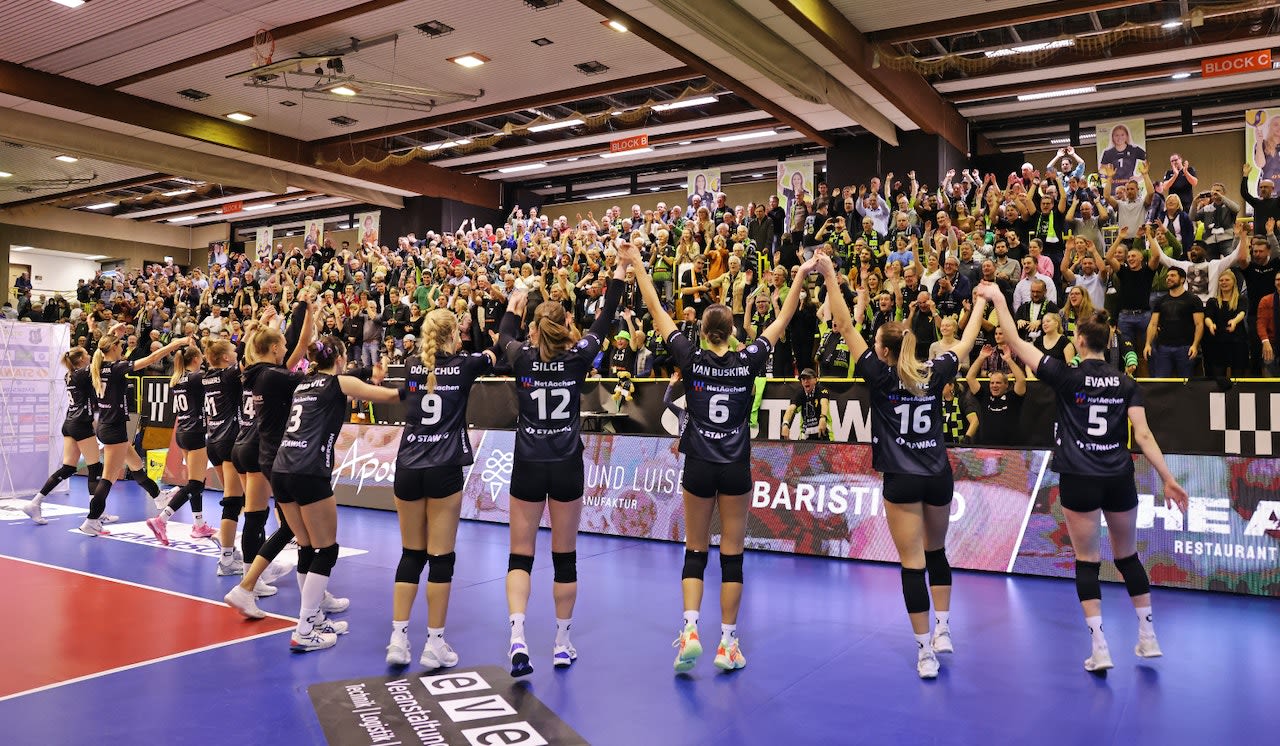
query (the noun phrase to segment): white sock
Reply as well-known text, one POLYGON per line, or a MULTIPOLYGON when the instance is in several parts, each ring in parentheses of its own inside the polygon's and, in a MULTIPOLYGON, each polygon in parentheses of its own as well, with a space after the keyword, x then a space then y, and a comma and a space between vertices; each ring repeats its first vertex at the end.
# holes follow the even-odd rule
POLYGON ((941 611, 935 610, 936 629, 947 629, 949 625, 949 611, 941 611))
POLYGON ((569 637, 572 619, 564 619, 557 618, 556 623, 557 633, 556 631, 555 645, 568 645, 570 641, 569 637))
POLYGON ((698 610, 687 610, 683 612, 683 622, 685 626, 691 624, 696 627, 698 623, 700 614, 698 610))
POLYGON ((47 496, 44 494, 38 493, 34 495, 30 502, 34 505, 38 507, 42 505, 43 499, 47 496))
POLYGON ((444 646, 444 634, 445 628, 443 627, 438 628, 428 627, 428 638, 427 645, 437 648, 444 646))
POLYGON ((324 619, 319 610, 330 577, 316 573, 307 573, 307 581, 301 590, 301 600, 298 630, 300 634, 306 634, 310 632, 313 625, 324 619))
POLYGON ((525 613, 514 613, 509 616, 511 629, 510 638, 512 642, 524 642, 525 638, 524 624, 525 620, 525 613))
POLYGON ((227 565, 231 564, 234 558, 234 546, 229 547, 224 547, 221 549, 220 564, 227 565))
POLYGON ((173 516, 174 512, 173 507, 167 506, 163 508, 159 516, 160 520, 166 521, 173 516))
MULTIPOLYGON (((308 577, 309 573, 296 573, 298 585, 300 592, 304 590, 306 578, 308 577)), ((323 600, 323 593, 321 596, 321 603, 323 600)))
POLYGON ((918 647, 919 652, 923 653, 927 651, 931 654, 932 650, 930 638, 930 633, 926 632, 921 634, 915 634, 913 635, 918 647))
POLYGON ((409 620, 401 621, 393 621, 392 624, 393 630, 392 637, 400 637, 407 638, 407 631, 409 623, 409 620))
POLYGON ((1153 621, 1152 607, 1147 606, 1143 607, 1134 607, 1138 618, 1139 634, 1142 637, 1155 637, 1153 621))
POLYGON ((729 643, 737 639, 737 624, 726 624, 722 623, 721 626, 722 634, 721 641, 725 643, 729 643))
POLYGON ((1094 616, 1086 617, 1086 623, 1089 629, 1093 646, 1095 649, 1107 647, 1102 626, 1102 616, 1094 616))
POLYGON ((203 513, 193 513, 194 521, 194 525, 198 526, 202 526, 205 522, 203 517, 203 513))

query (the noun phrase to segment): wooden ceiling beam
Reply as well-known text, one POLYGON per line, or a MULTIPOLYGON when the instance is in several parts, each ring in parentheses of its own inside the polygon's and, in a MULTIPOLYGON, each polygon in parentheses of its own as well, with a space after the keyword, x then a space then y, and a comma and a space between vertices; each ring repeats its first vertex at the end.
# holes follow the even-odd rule
POLYGON ((1050 78, 1032 81, 1022 81, 1010 84, 962 90, 944 94, 953 103, 960 104, 1053 90, 1166 77, 1179 73, 1192 73, 1201 71, 1199 59, 1182 61, 1137 67, 1118 66, 1110 70, 1065 77, 1050 78))

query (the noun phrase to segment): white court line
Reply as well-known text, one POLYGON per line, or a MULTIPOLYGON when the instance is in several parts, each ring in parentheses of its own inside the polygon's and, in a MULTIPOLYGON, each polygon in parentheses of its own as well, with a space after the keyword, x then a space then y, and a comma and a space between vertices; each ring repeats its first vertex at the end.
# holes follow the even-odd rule
POLYGON ((1035 483, 1030 495, 1030 499, 1022 523, 1017 540, 1012 551, 1006 573, 1012 573, 1024 535, 1049 463, 1052 457, 1052 452, 1046 451, 1035 483))
MULTIPOLYGON (((0 697, 0 702, 128 670, 236 644, 290 631, 290 627, 280 629, 217 643, 194 649, 155 658, 31 689, 0 697)), ((46 563, 8 555, 0 554, 0 558, 120 584, 214 605, 227 609, 228 613, 236 613, 224 604, 216 601, 179 592, 46 563)), ((296 623, 298 619, 267 612, 267 616, 286 621, 296 623)))

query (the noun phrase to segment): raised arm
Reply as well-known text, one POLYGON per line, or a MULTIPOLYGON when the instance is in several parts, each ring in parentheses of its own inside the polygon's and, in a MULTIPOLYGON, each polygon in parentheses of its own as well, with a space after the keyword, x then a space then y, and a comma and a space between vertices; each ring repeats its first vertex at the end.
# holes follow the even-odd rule
MULTIPOLYGON (((974 291, 975 298, 983 298, 994 306, 1005 339, 1018 358, 1022 360, 1033 373, 1037 371, 1044 354, 1032 344, 1020 337, 1014 318, 1008 307, 1003 295, 994 284, 983 282, 974 291)), ((1016 365, 1012 365, 1016 379, 1021 374, 1021 386, 1025 392, 1025 374, 1016 365)), ((966 335, 970 331, 966 327, 966 335)))
POLYGON ((141 370, 176 351, 182 347, 188 345, 191 338, 185 337, 181 337, 175 339, 168 344, 145 357, 134 362, 132 370, 137 371, 141 370))
POLYGON ((389 403, 399 400, 399 388, 387 388, 362 381, 358 378, 348 375, 339 375, 337 378, 341 389, 344 394, 354 399, 371 402, 382 403, 389 403))
POLYGON ((663 306, 659 295, 647 270, 641 261, 638 248, 629 243, 624 243, 619 249, 619 258, 628 261, 633 268, 641 295, 653 319, 654 328, 664 341, 677 329, 675 324, 663 306))
POLYGON ((961 359, 966 358, 972 350, 982 326, 982 319, 985 315, 987 300, 975 294, 972 301, 972 307, 968 313, 968 322, 965 326, 963 334, 957 344, 950 349, 961 359))
MULTIPOLYGON (((824 253, 818 260, 817 270, 823 275, 827 292, 827 303, 832 316, 833 326, 841 335, 850 349, 851 358, 855 361, 862 357, 868 347, 864 338, 855 330, 849 309, 840 288, 838 277, 829 258, 824 253)), ((865 306, 865 290, 860 288, 858 304, 860 315, 865 306)))
POLYGON ((814 268, 817 257, 826 256, 820 253, 816 253, 814 258, 807 261, 801 265, 795 281, 776 319, 763 332, 761 336, 767 339, 771 345, 776 344, 777 340, 784 334, 799 304, 801 296, 805 294, 801 285, 806 277, 814 268))

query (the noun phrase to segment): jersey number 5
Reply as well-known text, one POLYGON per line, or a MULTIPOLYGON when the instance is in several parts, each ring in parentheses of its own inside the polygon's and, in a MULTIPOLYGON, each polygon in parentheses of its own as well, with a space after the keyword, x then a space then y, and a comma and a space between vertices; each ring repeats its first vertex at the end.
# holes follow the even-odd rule
POLYGON ((1108 428, 1108 424, 1105 418, 1106 410, 1106 405, 1090 405, 1088 412, 1088 416, 1089 426, 1086 432, 1091 436, 1102 436, 1106 434, 1108 428))

